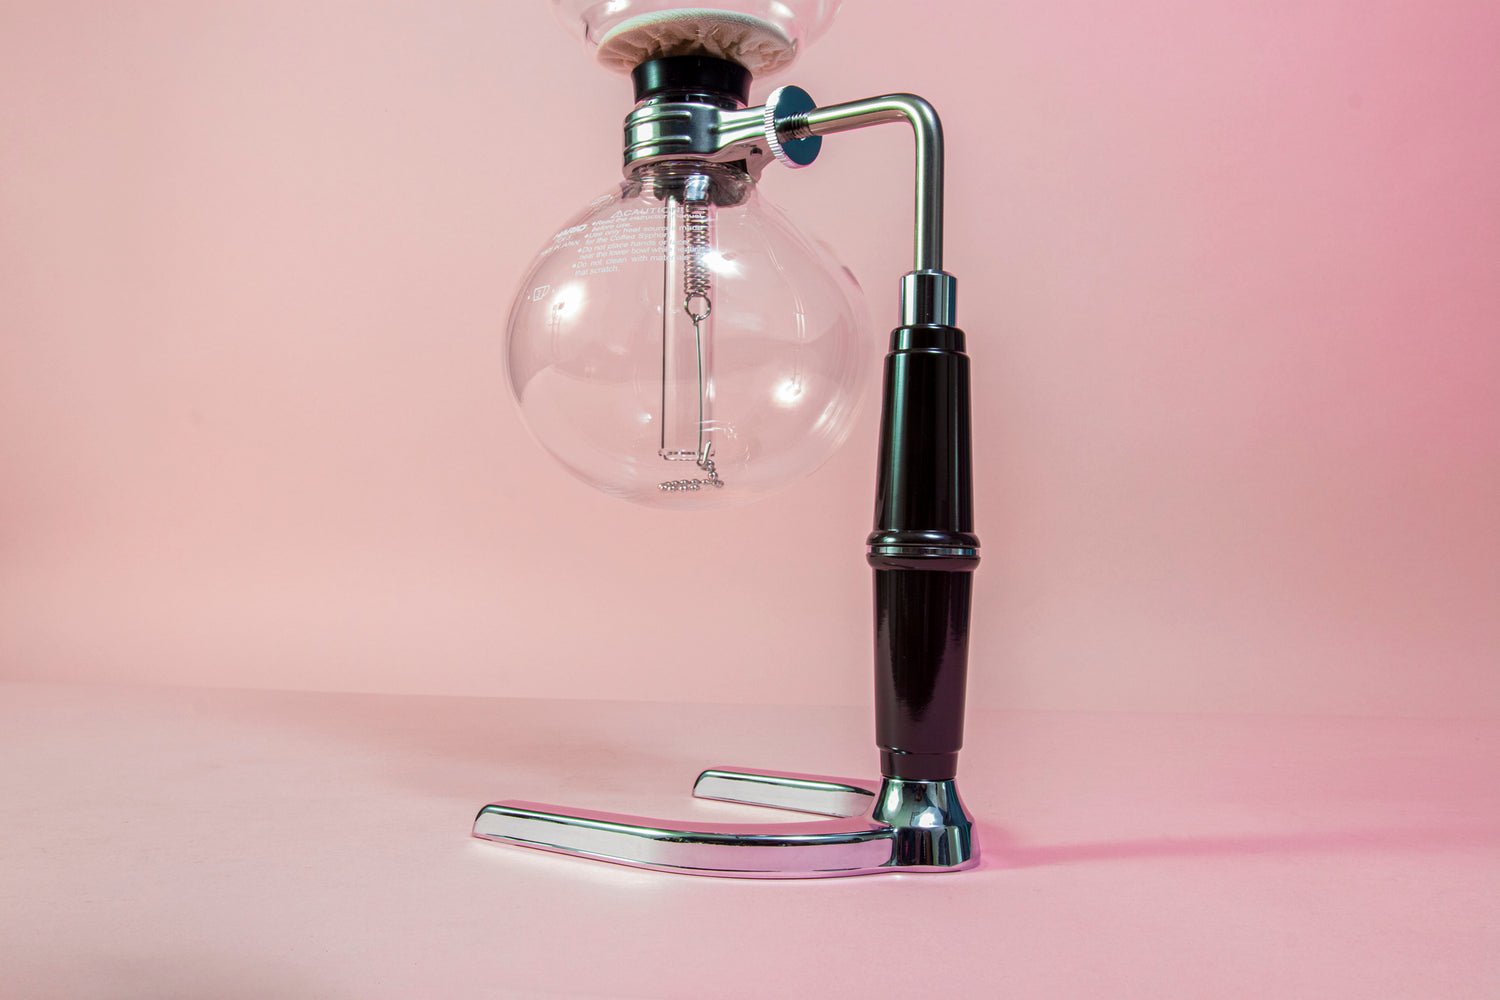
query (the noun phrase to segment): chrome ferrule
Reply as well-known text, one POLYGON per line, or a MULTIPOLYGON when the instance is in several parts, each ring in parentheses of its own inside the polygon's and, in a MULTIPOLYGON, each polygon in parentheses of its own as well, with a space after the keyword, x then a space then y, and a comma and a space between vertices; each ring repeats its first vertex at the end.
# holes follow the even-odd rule
POLYGON ((912 271, 902 277, 900 289, 901 326, 931 325, 956 326, 956 279, 945 271, 912 271))

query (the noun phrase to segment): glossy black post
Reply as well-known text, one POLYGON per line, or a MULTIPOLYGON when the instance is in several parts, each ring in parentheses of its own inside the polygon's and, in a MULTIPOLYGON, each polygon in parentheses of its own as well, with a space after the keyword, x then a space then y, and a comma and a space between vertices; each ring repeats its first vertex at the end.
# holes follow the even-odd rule
POLYGON ((885 777, 933 781, 953 779, 962 742, 972 577, 979 560, 977 538, 973 532, 969 365, 961 329, 934 325, 898 327, 885 363, 875 528, 869 539, 869 561, 874 570, 876 664, 876 733, 885 777))

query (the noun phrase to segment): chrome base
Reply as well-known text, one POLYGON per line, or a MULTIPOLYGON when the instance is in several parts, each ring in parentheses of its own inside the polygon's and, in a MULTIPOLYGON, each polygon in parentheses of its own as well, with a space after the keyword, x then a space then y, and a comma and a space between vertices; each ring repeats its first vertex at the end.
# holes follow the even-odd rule
POLYGON ((472 834, 479 838, 654 870, 706 876, 746 878, 802 878, 847 876, 896 871, 941 872, 973 868, 980 861, 971 823, 952 781, 884 780, 881 785, 778 772, 755 772, 713 769, 700 774, 692 791, 695 797, 816 814, 837 819, 788 825, 724 824, 689 828, 674 822, 514 801, 485 805, 476 818, 472 834))

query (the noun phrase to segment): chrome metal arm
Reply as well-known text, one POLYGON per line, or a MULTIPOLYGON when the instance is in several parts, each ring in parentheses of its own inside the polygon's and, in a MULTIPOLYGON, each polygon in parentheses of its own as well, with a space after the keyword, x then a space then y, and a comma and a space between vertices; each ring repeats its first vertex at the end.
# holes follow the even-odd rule
POLYGON ((786 825, 724 824, 701 826, 518 801, 497 802, 484 807, 476 818, 472 834, 478 838, 659 871, 738 878, 805 878, 846 876, 892 871, 950 872, 974 867, 979 861, 970 821, 951 783, 886 779, 878 789, 869 783, 786 773, 714 769, 701 773, 693 789, 695 797, 797 811, 837 818, 786 825))
POLYGON ((956 281, 942 269, 943 245, 943 137, 940 119, 931 104, 916 95, 899 93, 822 107, 786 116, 776 121, 776 135, 789 142, 891 122, 906 122, 912 127, 915 145, 914 270, 902 278, 901 293, 902 325, 938 324, 950 326, 956 324, 956 281))
POLYGON ((930 103, 917 95, 898 93, 822 107, 786 118, 778 123, 778 136, 791 140, 832 134, 890 122, 907 122, 912 128, 916 145, 915 178, 916 182, 914 268, 916 272, 942 270, 943 214, 943 137, 940 119, 930 103))
POLYGON ((911 126, 915 141, 914 270, 903 277, 901 287, 902 325, 956 325, 956 281, 943 270, 943 135, 940 119, 931 104, 917 95, 899 93, 819 107, 798 87, 781 87, 761 107, 725 108, 698 102, 646 101, 637 106, 625 120, 625 167, 627 172, 644 163, 682 158, 742 163, 756 178, 772 159, 793 167, 806 166, 815 159, 822 136, 892 122, 905 122, 911 126))

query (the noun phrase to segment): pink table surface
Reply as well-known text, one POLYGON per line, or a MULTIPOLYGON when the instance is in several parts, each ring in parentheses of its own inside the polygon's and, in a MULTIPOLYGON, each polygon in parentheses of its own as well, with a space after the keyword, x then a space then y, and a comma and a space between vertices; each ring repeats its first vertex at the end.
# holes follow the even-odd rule
POLYGON ((983 866, 968 874, 753 883, 652 873, 473 841, 467 833, 476 808, 492 798, 518 797, 675 818, 771 819, 776 814, 688 798, 697 769, 723 763, 861 777, 873 772, 869 714, 861 710, 287 693, 0 683, 0 998, 297 998, 554 997, 711 998, 927 996, 1500 998, 1500 727, 1495 722, 1047 713, 973 714, 960 784, 982 835, 983 866))

